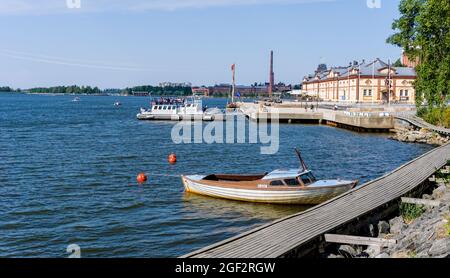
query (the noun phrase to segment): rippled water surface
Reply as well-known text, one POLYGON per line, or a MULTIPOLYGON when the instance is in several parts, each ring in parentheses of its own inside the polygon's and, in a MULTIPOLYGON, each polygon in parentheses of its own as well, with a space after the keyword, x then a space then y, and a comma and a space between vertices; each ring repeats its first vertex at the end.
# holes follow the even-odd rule
MULTIPOLYGON (((1 93, 0 98, 0 235, 0 257, 67 257, 66 248, 69 244, 79 244, 83 257, 175 257, 284 216, 303 210, 303 207, 266 205, 236 202, 186 194, 179 178, 160 174, 209 173, 217 172, 238 173, 258 173, 286 167, 297 167, 298 163, 292 149, 297 146, 303 150, 304 158, 319 178, 337 178, 359 179, 363 182, 380 176, 432 148, 425 145, 398 143, 381 134, 359 134, 346 130, 314 125, 280 125, 280 151, 274 155, 260 155, 260 145, 254 144, 173 144, 170 135, 174 122, 141 122, 134 119, 139 107, 147 105, 148 99, 136 97, 81 97, 81 102, 71 102, 72 96, 45 96, 17 95, 1 93), (150 176, 147 185, 137 186, 135 180, 136 174, 142 171, 161 175, 150 176), (169 152, 176 152, 179 162, 174 166, 168 166, 166 159, 169 152), (112 106, 115 101, 123 102, 121 107, 112 106)), ((226 100, 216 99, 206 101, 209 107, 225 105, 226 100)))

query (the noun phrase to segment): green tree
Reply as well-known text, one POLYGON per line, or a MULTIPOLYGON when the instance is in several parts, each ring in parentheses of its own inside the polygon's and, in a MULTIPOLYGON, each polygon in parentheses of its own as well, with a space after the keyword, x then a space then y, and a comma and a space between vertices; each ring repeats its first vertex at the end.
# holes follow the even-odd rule
POLYGON ((415 83, 416 95, 416 105, 420 106, 424 100, 427 102, 428 110, 438 109, 443 112, 450 95, 450 87, 449 83, 450 77, 450 1, 446 0, 401 0, 399 7, 401 17, 392 23, 392 28, 397 32, 388 38, 387 42, 403 48, 408 58, 412 60, 419 59, 420 62, 416 69, 417 73, 417 78, 415 83))

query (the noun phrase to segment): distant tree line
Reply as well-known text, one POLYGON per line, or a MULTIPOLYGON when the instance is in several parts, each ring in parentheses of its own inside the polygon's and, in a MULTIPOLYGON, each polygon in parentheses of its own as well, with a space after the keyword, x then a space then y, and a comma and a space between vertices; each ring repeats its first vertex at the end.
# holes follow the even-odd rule
POLYGON ((172 87, 164 87, 158 86, 144 85, 142 86, 137 86, 130 88, 126 88, 121 91, 123 92, 121 93, 130 95, 134 92, 148 92, 154 95, 166 96, 167 95, 177 95, 184 96, 191 95, 192 91, 191 87, 176 87, 178 86, 172 87))
POLYGON ((10 87, 6 86, 2 86, 4 87, 0 87, 0 92, 14 92, 15 90, 10 87))
POLYGON ((82 86, 78 86, 75 85, 71 86, 59 86, 46 88, 44 87, 27 89, 26 92, 31 93, 40 93, 61 94, 102 94, 103 92, 98 87, 82 86))

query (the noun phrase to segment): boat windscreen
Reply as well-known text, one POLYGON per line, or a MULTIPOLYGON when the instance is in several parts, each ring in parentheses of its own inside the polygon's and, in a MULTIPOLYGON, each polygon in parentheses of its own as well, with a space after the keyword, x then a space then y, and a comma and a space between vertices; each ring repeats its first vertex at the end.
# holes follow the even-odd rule
POLYGON ((303 185, 307 185, 313 183, 315 181, 315 177, 310 173, 307 173, 300 176, 300 177, 302 181, 305 184, 303 185))
POLYGON ((286 184, 286 185, 291 186, 299 186, 300 184, 297 178, 293 178, 295 179, 286 179, 284 180, 286 184))

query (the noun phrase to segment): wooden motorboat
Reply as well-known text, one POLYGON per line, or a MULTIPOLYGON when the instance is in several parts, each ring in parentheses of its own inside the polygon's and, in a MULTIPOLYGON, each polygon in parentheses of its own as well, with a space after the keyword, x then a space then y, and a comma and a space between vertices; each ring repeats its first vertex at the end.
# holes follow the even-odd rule
POLYGON ((181 177, 186 191, 189 192, 213 197, 244 201, 265 203, 282 204, 294 204, 313 205, 318 204, 341 194, 353 188, 357 185, 358 181, 354 180, 343 180, 339 179, 323 180, 317 180, 312 173, 307 167, 301 156, 300 152, 296 150, 301 165, 301 169, 275 170, 269 173, 265 173, 256 175, 238 175, 222 174, 200 175, 186 175, 181 177))

